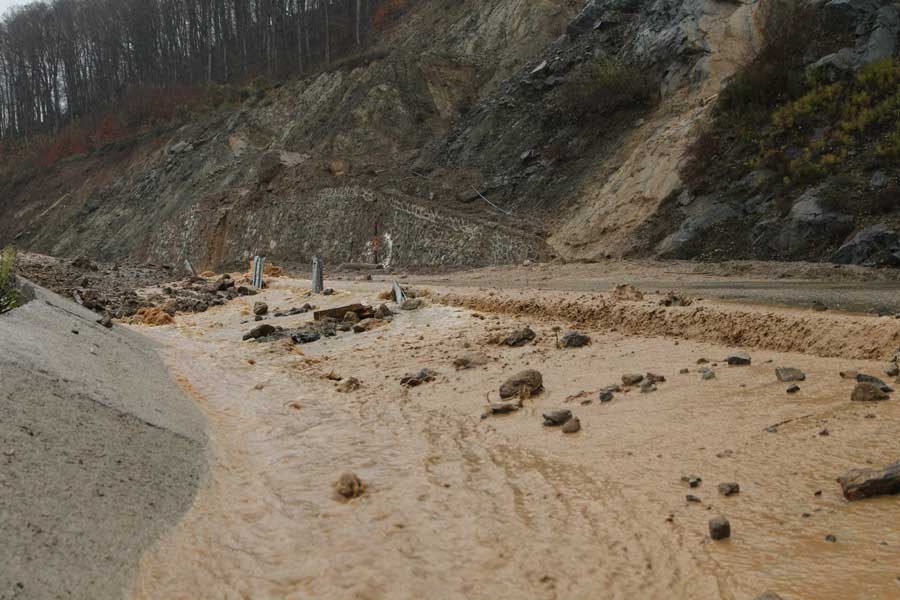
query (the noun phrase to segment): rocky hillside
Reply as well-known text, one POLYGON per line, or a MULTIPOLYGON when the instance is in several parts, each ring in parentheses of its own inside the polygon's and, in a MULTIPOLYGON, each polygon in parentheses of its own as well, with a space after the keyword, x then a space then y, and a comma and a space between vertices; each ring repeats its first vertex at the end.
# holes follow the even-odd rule
MULTIPOLYGON (((222 108, 177 129, 120 144, 34 172, 24 169, 0 183, 0 241, 49 254, 176 263, 189 257, 200 269, 234 265, 259 252, 287 265, 305 263, 317 252, 330 262, 377 261, 394 266, 471 266, 556 257, 573 260, 630 255, 840 260, 889 264, 900 257, 896 201, 880 200, 878 211, 854 203, 852 211, 822 200, 823 185, 865 197, 871 188, 889 196, 897 179, 897 158, 845 161, 846 173, 822 172, 798 181, 753 159, 768 150, 759 139, 739 148, 725 112, 719 91, 733 88, 769 41, 758 4, 699 0, 432 0, 418 3, 369 50, 305 78, 262 88, 237 109, 222 108)), ((815 14, 841 16, 828 37, 830 47, 809 47, 796 71, 817 64, 836 81, 851 81, 869 63, 894 56, 898 29, 896 4, 874 0, 831 1, 814 5, 815 14)), ((783 106, 800 101, 809 90, 799 90, 753 112, 764 130, 783 106)), ((859 143, 853 157, 876 156, 876 150, 859 143)))

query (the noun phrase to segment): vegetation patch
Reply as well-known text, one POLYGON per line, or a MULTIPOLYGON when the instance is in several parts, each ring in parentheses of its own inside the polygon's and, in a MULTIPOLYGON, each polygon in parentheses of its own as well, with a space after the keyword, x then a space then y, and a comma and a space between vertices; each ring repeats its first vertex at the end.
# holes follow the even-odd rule
POLYGON ((17 288, 15 273, 15 267, 16 251, 11 247, 5 247, 0 254, 0 314, 10 311, 19 305, 21 296, 17 288))
POLYGON ((610 114, 625 108, 644 107, 654 104, 658 97, 658 87, 653 78, 637 65, 627 63, 614 59, 604 57, 585 62, 555 93, 557 106, 571 117, 578 119, 593 116, 610 114))

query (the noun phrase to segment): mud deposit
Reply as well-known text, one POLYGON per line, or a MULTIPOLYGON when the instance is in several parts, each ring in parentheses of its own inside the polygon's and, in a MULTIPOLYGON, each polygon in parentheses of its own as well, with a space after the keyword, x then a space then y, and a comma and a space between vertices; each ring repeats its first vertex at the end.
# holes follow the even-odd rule
MULTIPOLYGON (((273 312, 304 304, 309 282, 280 278, 265 293, 145 331, 162 344, 165 359, 209 419, 214 458, 207 484, 180 525, 142 563, 134 598, 485 598, 753 598, 769 589, 787 599, 898 598, 900 586, 900 497, 846 503, 834 478, 849 468, 892 463, 900 458, 898 398, 870 404, 849 401, 853 383, 837 374, 851 368, 882 376, 890 338, 873 340, 863 317, 827 316, 841 333, 848 356, 817 357, 813 334, 791 321, 809 316, 781 309, 778 333, 794 353, 782 353, 750 336, 738 348, 702 335, 703 325, 678 331, 617 328, 589 311, 535 311, 531 315, 472 290, 453 292, 483 312, 429 302, 416 312, 401 311, 389 324, 362 334, 345 333, 310 344, 240 342, 254 301, 266 301, 273 312), (544 390, 511 414, 481 419, 488 400, 497 402, 500 383, 526 368, 542 372, 544 390), (651 394, 635 388, 600 403, 599 390, 621 382, 622 374, 649 372, 666 377, 651 394), (582 431, 568 435, 542 424, 542 413, 568 408, 580 419, 582 431), (337 502, 332 485, 345 471, 357 474, 367 486, 361 498, 337 502), (555 326, 567 331, 575 317, 593 344, 576 350, 557 348, 555 326), (488 344, 485 340, 527 325, 537 333, 535 340, 517 348, 488 344), (800 368, 807 374, 799 393, 789 395, 774 374, 779 365, 800 368), (730 519, 732 538, 714 543, 708 536, 708 521, 719 514, 730 519), (425 368, 438 372, 434 381, 403 389, 400 378, 425 368), (456 371, 454 360, 472 351, 487 355, 487 364, 456 371), (738 349, 752 354, 752 366, 728 367, 722 359, 738 349), (359 378, 361 389, 339 394, 337 378, 359 378), (720 482, 739 482, 740 493, 725 498, 717 489, 720 482), (717 378, 701 380, 700 359, 707 359, 717 378), (698 476, 703 482, 691 489, 681 476, 698 476)), ((383 283, 342 286, 333 297, 312 299, 321 309, 363 301, 377 305, 383 283)), ((305 315, 267 319, 270 324, 293 328, 312 319, 305 315)), ((616 314, 627 320, 650 310, 643 304, 623 304, 616 314)), ((713 322, 726 317, 714 304, 704 306, 713 322)), ((537 294, 534 302, 557 302, 557 296, 537 294)), ((595 302, 572 293, 569 304, 595 302)), ((663 313, 695 310, 655 308, 663 313)))

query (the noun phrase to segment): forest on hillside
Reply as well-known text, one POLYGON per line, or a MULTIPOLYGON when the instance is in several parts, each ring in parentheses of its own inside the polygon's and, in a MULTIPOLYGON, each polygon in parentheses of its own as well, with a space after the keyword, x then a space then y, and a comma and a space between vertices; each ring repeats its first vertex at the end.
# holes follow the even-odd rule
POLYGON ((53 133, 85 116, 125 103, 134 115, 117 115, 116 128, 129 127, 133 121, 169 102, 188 102, 194 90, 208 84, 246 82, 258 77, 276 79, 307 72, 340 57, 357 52, 370 43, 373 31, 385 26, 405 8, 407 0, 47 0, 10 10, 0 22, 0 140, 22 139, 38 133, 53 133))

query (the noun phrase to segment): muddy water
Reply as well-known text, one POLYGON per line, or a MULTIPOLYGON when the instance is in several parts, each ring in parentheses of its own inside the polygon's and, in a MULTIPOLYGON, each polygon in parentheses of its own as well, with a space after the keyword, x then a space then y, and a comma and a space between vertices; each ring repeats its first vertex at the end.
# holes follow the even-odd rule
MULTIPOLYGON (((239 302, 147 332, 163 343, 166 360, 209 418, 212 443, 210 480, 183 521, 142 563, 134 598, 734 598, 742 600, 772 589, 787 598, 898 598, 900 590, 900 502, 895 498, 847 504, 833 478, 847 467, 893 462, 900 457, 898 401, 860 407, 847 401, 851 385, 835 376, 839 369, 859 366, 876 373, 879 364, 754 351, 754 367, 720 368, 715 382, 700 382, 695 374, 677 374, 701 357, 722 358, 726 348, 655 338, 630 338, 594 331, 594 346, 574 352, 554 349, 552 322, 531 322, 541 336, 537 345, 515 350, 482 345, 486 334, 518 324, 510 317, 479 319, 462 310, 437 306, 401 315, 385 329, 305 345, 301 356, 283 344, 239 343, 248 307, 239 302), (505 376, 528 366, 542 370, 547 391, 516 415, 480 420, 485 398, 505 376), (652 370, 670 379, 651 395, 632 392, 607 405, 566 399, 616 382, 623 372, 652 370), (357 472, 370 486, 366 497, 345 505, 334 500, 330 485, 345 469, 357 472), (581 418, 585 430, 572 437, 541 427, 541 411, 568 406, 581 418), (809 377, 800 395, 788 397, 771 372, 775 363, 801 367, 809 377), (437 382, 404 393, 398 384, 401 375, 424 366, 442 373, 437 382), (494 359, 484 368, 455 373, 449 362, 470 346, 494 359), (716 513, 729 517, 735 534, 728 542, 707 542, 706 523, 716 513), (353 395, 336 394, 328 373, 362 378, 364 388, 353 395), (722 499, 715 488, 722 480, 741 483, 741 495, 722 499), (703 477, 701 487, 690 491, 679 479, 687 473, 703 477), (702 505, 684 502, 689 491, 703 499, 702 505), (789 419, 774 435, 765 427, 789 419)), ((301 305, 301 283, 283 280, 263 297, 273 308, 301 305)), ((333 305, 375 299, 371 289, 356 287, 329 301, 333 305)), ((309 317, 292 317, 271 322, 291 326, 309 317)))

